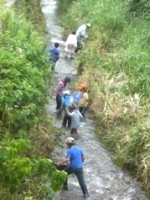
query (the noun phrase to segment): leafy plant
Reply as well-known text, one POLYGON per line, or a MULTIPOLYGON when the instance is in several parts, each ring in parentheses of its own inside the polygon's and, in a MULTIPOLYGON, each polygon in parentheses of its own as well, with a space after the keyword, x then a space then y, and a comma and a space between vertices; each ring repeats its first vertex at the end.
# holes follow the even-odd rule
POLYGON ((25 183, 27 179, 31 179, 36 173, 36 177, 46 176, 49 180, 47 178, 47 184, 51 183, 50 184, 50 187, 54 190, 52 191, 57 191, 61 189, 62 185, 66 178, 66 173, 61 171, 58 171, 53 164, 53 162, 49 159, 44 159, 46 158, 40 159, 32 160, 27 157, 23 156, 25 152, 26 149, 28 148, 29 142, 25 140, 21 139, 15 140, 14 139, 8 142, 8 140, 4 141, 1 142, 0 151, 0 177, 1 175, 0 183, 0 187, 2 192, 1 196, 2 200, 5 195, 5 191, 9 194, 14 194, 15 192, 20 190, 23 183, 25 183))
POLYGON ((1 43, 0 56, 0 78, 1 82, 0 89, 0 119, 3 131, 8 128, 10 132, 14 132, 22 128, 28 129, 38 122, 37 116, 42 112, 44 107, 47 102, 47 89, 46 80, 49 78, 50 70, 49 64, 47 60, 46 46, 39 36, 33 29, 31 25, 20 17, 16 16, 13 11, 6 11, 3 15, 3 24, 6 24, 3 27, 3 34, 0 39, 1 43))

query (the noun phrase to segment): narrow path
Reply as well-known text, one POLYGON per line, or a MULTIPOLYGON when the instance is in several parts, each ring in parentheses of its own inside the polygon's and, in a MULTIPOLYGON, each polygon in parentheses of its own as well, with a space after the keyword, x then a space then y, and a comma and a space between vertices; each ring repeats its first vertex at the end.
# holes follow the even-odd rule
MULTIPOLYGON (((84 167, 85 177, 90 196, 89 200, 148 200, 145 194, 140 188, 136 181, 131 178, 128 174, 124 172, 119 168, 113 165, 110 154, 105 150, 97 139, 96 139, 94 130, 96 126, 91 116, 87 116, 85 125, 79 129, 79 135, 75 139, 77 140, 77 144, 82 148, 85 155, 86 159, 84 167)), ((57 63, 55 69, 56 73, 54 75, 55 82, 61 79, 66 75, 71 75, 75 81, 75 75, 77 74, 76 67, 76 61, 74 60, 65 59, 63 51, 64 49, 64 42, 62 39, 62 28, 57 25, 59 17, 57 10, 57 0, 43 0, 41 3, 43 13, 45 14, 47 26, 47 31, 52 37, 50 43, 56 41, 60 42, 61 46, 61 57, 57 63)), ((69 176, 69 191, 62 191, 57 194, 57 197, 62 200, 78 200, 83 199, 81 191, 77 179, 73 176, 69 176)), ((64 145, 64 148, 56 148, 53 153, 54 159, 58 161, 64 158, 66 150, 66 145, 64 145)), ((52 116, 55 111, 55 101, 52 100, 48 106, 48 111, 52 116)), ((70 136, 69 130, 65 130, 65 135, 62 136, 62 141, 65 141, 66 138, 70 136)), ((61 127, 62 119, 58 119, 55 121, 57 127, 61 127)))

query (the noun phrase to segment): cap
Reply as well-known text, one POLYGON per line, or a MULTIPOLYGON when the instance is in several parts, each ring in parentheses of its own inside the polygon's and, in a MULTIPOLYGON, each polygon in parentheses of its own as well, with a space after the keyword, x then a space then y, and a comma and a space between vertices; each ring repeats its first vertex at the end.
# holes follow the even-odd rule
POLYGON ((65 81, 69 83, 70 81, 71 83, 71 77, 70 76, 66 76, 65 79, 65 81))
POLYGON ((85 84, 81 84, 79 87, 79 90, 87 90, 87 86, 85 84))
POLYGON ((89 23, 87 23, 86 26, 91 27, 91 24, 89 23))
POLYGON ((73 137, 68 137, 66 140, 66 144, 75 144, 75 141, 73 137))
POLYGON ((66 90, 62 92, 64 93, 62 94, 66 95, 70 95, 70 91, 68 90, 66 90))

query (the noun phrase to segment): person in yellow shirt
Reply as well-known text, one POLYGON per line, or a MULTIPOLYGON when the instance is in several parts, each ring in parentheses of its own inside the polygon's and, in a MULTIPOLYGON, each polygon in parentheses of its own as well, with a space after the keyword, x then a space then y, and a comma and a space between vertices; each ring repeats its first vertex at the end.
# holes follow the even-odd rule
POLYGON ((83 117, 85 116, 85 113, 87 109, 89 97, 88 98, 87 87, 85 84, 81 84, 79 87, 79 89, 83 94, 83 95, 78 104, 78 106, 79 110, 83 117))

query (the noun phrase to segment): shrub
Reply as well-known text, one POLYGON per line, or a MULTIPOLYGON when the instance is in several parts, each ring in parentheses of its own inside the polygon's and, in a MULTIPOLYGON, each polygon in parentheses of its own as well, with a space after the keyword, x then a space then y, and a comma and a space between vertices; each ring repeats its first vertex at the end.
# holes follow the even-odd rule
POLYGON ((1 45, 0 54, 0 72, 1 70, 0 79, 1 82, 0 87, 0 119, 3 130, 8 128, 10 132, 14 132, 21 128, 29 129, 29 127, 33 126, 38 120, 37 116, 42 112, 46 102, 47 102, 47 92, 46 81, 50 74, 50 69, 49 64, 47 61, 46 46, 41 39, 37 33, 33 30, 32 26, 20 17, 16 16, 13 11, 7 11, 2 15, 3 23, 3 35, 0 36, 1 45))

